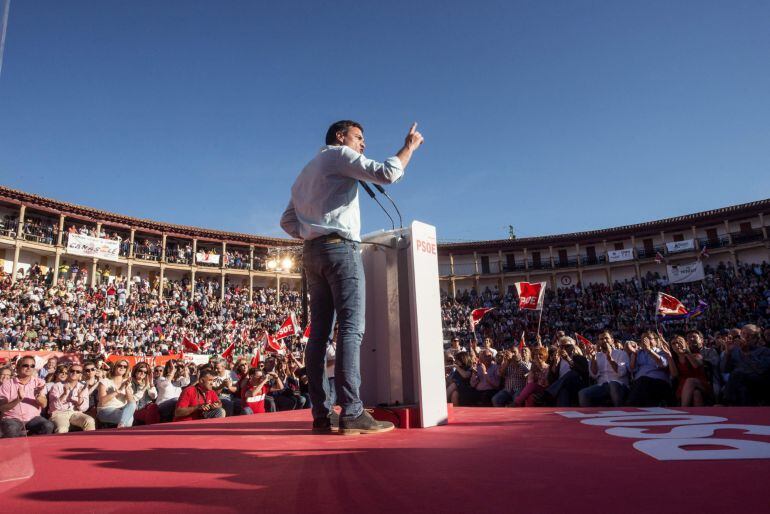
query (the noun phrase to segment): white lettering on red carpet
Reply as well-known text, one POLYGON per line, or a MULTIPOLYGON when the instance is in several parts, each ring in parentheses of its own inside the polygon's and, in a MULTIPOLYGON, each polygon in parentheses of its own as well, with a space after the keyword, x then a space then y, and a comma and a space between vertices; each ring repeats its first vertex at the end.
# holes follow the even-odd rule
POLYGON ((740 432, 744 435, 770 437, 770 425, 734 424, 726 418, 719 416, 692 414, 687 412, 663 408, 643 408, 635 411, 613 410, 588 412, 572 411, 563 411, 555 413, 567 418, 580 420, 582 424, 601 427, 607 427, 604 433, 621 438, 637 439, 632 445, 635 449, 660 461, 685 460, 723 460, 770 459, 770 442, 748 439, 715 437, 717 431, 740 432), (652 427, 671 427, 667 432, 649 431, 652 427))

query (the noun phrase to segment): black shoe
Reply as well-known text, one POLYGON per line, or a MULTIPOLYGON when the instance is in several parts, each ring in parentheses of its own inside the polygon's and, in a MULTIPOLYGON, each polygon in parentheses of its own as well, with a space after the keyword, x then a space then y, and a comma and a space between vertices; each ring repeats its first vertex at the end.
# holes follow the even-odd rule
POLYGON ((332 410, 326 418, 314 419, 312 431, 318 434, 329 434, 333 432, 337 432, 339 429, 339 414, 332 410))
POLYGON ((368 411, 364 410, 360 416, 352 420, 340 419, 340 426, 339 430, 340 434, 347 435, 378 433, 392 431, 395 427, 393 423, 385 421, 379 421, 374 419, 368 411))

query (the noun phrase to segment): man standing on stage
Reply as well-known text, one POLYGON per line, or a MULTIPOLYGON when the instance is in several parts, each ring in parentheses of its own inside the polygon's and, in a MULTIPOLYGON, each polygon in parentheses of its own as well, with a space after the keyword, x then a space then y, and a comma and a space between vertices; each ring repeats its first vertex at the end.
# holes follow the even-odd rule
POLYGON ((376 433, 394 429, 393 423, 376 421, 364 408, 359 396, 360 376, 360 349, 365 327, 365 282, 360 250, 360 213, 358 195, 358 181, 390 184, 400 180, 413 152, 424 142, 414 123, 406 137, 404 146, 395 155, 380 163, 363 156, 365 145, 362 126, 354 121, 344 120, 332 124, 326 135, 326 145, 302 170, 291 189, 291 199, 281 219, 281 227, 294 238, 304 239, 303 264, 309 285, 311 320, 311 332, 306 352, 306 363, 309 393, 313 406, 313 432, 332 433, 331 406, 325 369, 326 347, 331 338, 336 315, 338 330, 335 369, 335 385, 337 401, 342 408, 338 431, 343 434, 376 433))

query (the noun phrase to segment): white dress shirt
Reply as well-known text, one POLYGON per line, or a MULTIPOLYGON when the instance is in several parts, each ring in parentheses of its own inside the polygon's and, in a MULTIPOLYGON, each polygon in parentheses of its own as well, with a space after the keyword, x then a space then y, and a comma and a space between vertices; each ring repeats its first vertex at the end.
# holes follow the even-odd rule
POLYGON ((618 382, 626 386, 629 386, 628 371, 629 360, 628 356, 624 350, 616 349, 612 349, 611 354, 613 359, 617 364, 619 370, 615 371, 608 361, 604 352, 597 352, 596 359, 598 373, 594 374, 589 364, 589 370, 592 377, 596 379, 597 384, 600 385, 612 381, 618 382))
POLYGON ((360 212, 358 196, 358 180, 380 184, 390 184, 399 180, 404 174, 402 163, 398 157, 391 157, 380 163, 367 158, 347 146, 337 145, 327 145, 305 166, 292 186, 290 201, 281 219, 281 227, 292 237, 308 240, 334 233, 338 234, 345 239, 360 242, 360 212))

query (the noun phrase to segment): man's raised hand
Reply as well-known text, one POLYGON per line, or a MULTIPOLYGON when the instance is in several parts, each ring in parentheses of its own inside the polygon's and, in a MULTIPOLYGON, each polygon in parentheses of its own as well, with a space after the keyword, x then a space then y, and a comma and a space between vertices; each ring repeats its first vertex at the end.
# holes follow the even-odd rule
POLYGON ((421 133, 416 130, 417 126, 417 122, 414 122, 409 131, 406 137, 405 141, 405 145, 412 150, 416 149, 423 143, 424 139, 421 133))

